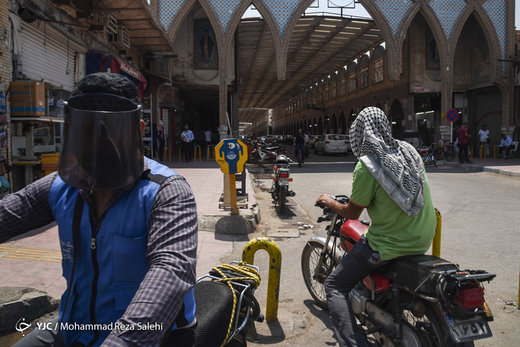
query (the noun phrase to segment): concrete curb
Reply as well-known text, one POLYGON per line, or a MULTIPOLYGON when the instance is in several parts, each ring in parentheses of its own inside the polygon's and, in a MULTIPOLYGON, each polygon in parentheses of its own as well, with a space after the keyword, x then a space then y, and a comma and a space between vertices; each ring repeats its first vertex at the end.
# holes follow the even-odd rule
POLYGON ((474 164, 461 164, 456 162, 438 161, 439 166, 440 165, 444 165, 448 166, 465 168, 476 172, 489 172, 502 175, 514 177, 520 177, 520 172, 517 172, 500 169, 491 167, 487 167, 482 165, 474 164))
POLYGON ((246 177, 247 181, 247 190, 249 198, 249 209, 239 209, 239 216, 232 216, 228 213, 223 212, 222 214, 198 216, 198 226, 200 231, 204 231, 227 234, 242 235, 248 234, 254 232, 261 219, 260 209, 257 202, 251 175, 246 169, 247 173, 246 177))
POLYGON ((255 204, 249 210, 240 210, 240 214, 236 216, 226 215, 205 215, 198 218, 199 231, 205 231, 230 234, 248 234, 254 232, 260 221, 260 211, 257 204, 255 204))
POLYGON ((22 319, 24 323, 28 323, 45 314, 54 311, 58 306, 60 301, 53 299, 44 292, 32 288, 16 287, 0 287, 0 333, 14 332, 17 324, 22 319))

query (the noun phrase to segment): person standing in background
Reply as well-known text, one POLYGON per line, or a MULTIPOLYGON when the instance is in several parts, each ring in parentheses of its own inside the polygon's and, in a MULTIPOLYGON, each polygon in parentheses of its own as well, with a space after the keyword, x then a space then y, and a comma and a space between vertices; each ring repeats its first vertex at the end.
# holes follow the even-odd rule
POLYGON ((483 124, 481 129, 480 129, 478 133, 480 141, 480 146, 484 145, 486 149, 486 156, 489 156, 489 144, 488 146, 489 140, 489 134, 490 132, 487 126, 487 124, 483 124))
POLYGON ((469 137, 472 135, 469 135, 466 122, 464 122, 458 130, 457 133, 459 152, 458 157, 459 155, 459 163, 463 163, 465 162, 470 163, 474 163, 473 162, 469 160, 468 151, 469 137))
POLYGON ((194 136, 193 132, 189 129, 189 125, 185 123, 184 130, 181 134, 182 148, 184 155, 184 157, 186 162, 191 161, 193 156, 193 146, 194 136))

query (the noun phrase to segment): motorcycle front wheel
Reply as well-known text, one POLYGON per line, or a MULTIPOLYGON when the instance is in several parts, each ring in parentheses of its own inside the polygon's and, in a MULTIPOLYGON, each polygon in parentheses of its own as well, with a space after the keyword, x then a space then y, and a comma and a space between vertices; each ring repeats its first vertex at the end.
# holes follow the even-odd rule
POLYGON ((325 288, 325 281, 328 276, 334 269, 337 265, 335 261, 328 252, 326 253, 321 267, 316 276, 316 269, 318 265, 323 247, 321 243, 310 241, 305 246, 302 253, 301 261, 302 273, 306 287, 317 305, 322 308, 328 310, 325 288))

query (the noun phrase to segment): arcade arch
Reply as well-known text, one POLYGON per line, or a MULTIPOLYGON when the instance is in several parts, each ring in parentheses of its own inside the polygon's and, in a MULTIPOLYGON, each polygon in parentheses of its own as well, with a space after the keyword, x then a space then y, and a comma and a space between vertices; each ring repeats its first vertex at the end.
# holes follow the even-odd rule
MULTIPOLYGON (((404 48, 410 45, 410 27, 424 26, 426 38, 435 43, 433 55, 438 55, 438 62, 423 71, 432 87, 416 84, 417 89, 438 94, 440 98, 440 111, 453 107, 454 94, 471 94, 477 92, 487 94, 496 101, 502 116, 501 127, 509 127, 512 123, 512 88, 507 66, 496 61, 510 56, 513 45, 511 36, 514 1, 504 0, 500 6, 489 0, 455 0, 448 2, 439 0, 423 1, 403 0, 399 9, 389 5, 390 1, 358 0, 374 20, 368 24, 372 33, 379 35, 378 42, 385 41, 385 79, 400 82, 412 77, 408 82, 418 82, 409 71, 408 51, 404 48), (458 59, 461 43, 467 40, 466 26, 480 28, 488 46, 490 64, 483 70, 474 69, 479 81, 466 88, 459 85, 460 80, 452 74, 462 71, 458 59), (502 96, 498 99, 492 95, 496 91, 502 96)), ((173 5, 173 15, 162 16, 161 22, 168 30, 169 37, 178 41, 180 32, 185 32, 184 23, 196 6, 202 8, 214 31, 219 60, 215 80, 205 84, 218 89, 218 109, 220 125, 224 125, 227 111, 238 118, 238 102, 242 109, 261 107, 275 108, 275 114, 277 105, 284 97, 286 102, 294 89, 303 93, 306 88, 320 78, 315 71, 306 75, 297 75, 293 69, 297 65, 298 54, 293 54, 294 36, 303 26, 298 26, 303 14, 313 0, 278 2, 259 0, 240 0, 225 2, 220 9, 217 0, 165 0, 154 3, 159 12, 173 5), (249 67, 257 65, 237 63, 238 69, 234 67, 235 37, 248 34, 241 30, 241 16, 252 3, 262 15, 264 26, 260 35, 252 45, 267 41, 271 48, 264 58, 271 67, 259 69, 262 78, 252 78, 249 67), (255 80, 252 94, 242 93, 232 81, 255 80)), ((413 97, 402 106, 405 114, 415 113, 413 97)), ((478 112, 471 113, 478 106, 469 101, 466 115, 471 116, 478 122, 478 112)), ((312 34, 307 31, 307 41, 298 41, 300 49, 310 47, 312 34)), ((358 84, 348 85, 349 80, 344 80, 346 91, 344 97, 348 99, 349 89, 358 88, 358 84)), ((303 111, 291 111, 293 116, 300 117, 303 111)), ((335 42, 342 28, 328 42, 335 42)), ((322 50, 330 49, 326 42, 322 42, 322 50)), ((388 109, 389 100, 381 101, 388 109)), ((354 81, 360 84, 365 81, 358 78, 354 81)), ((255 112, 248 115, 244 117, 256 117, 255 112)), ((335 128, 332 122, 324 125, 335 128)), ((320 23, 312 28, 320 30, 320 23)), ((320 117, 321 126, 323 131, 323 121, 320 117)), ((343 130, 337 122, 336 127, 343 130)), ((352 56, 351 62, 358 57, 352 56)), ((306 62, 311 62, 308 55, 306 62)), ((408 86, 411 91, 415 86, 408 86)), ((447 123, 442 121, 441 126, 447 123)))

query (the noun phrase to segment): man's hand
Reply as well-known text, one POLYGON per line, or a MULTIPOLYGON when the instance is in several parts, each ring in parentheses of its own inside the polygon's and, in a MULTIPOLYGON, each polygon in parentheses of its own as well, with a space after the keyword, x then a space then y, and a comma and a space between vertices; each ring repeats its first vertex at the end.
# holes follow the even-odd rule
POLYGON ((350 219, 358 219, 362 212, 364 208, 355 204, 351 202, 347 204, 342 204, 336 200, 332 198, 332 196, 328 194, 323 194, 316 200, 316 204, 321 204, 332 209, 335 212, 345 218, 350 219))
POLYGON ((333 208, 331 207, 334 205, 335 201, 330 194, 323 194, 316 200, 316 204, 324 205, 324 206, 333 208))

